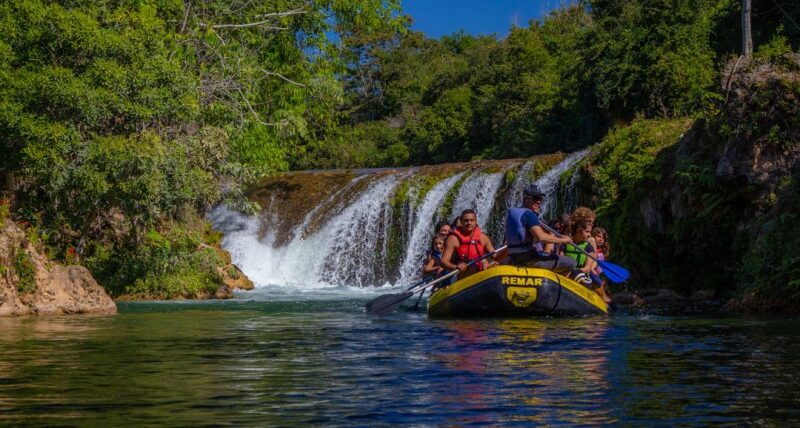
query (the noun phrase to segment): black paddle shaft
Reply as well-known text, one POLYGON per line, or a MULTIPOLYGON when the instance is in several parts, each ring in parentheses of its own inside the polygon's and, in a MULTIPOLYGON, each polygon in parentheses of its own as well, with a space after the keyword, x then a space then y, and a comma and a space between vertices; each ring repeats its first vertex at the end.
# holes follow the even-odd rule
MULTIPOLYGON (((459 273, 461 271, 455 270, 441 277, 421 286, 415 288, 413 287, 405 292, 398 294, 388 294, 382 295, 370 301, 366 305, 367 311, 377 315, 383 315, 391 312, 402 304, 406 300, 419 291, 423 291, 429 287, 445 280, 459 273)), ((468 267, 474 264, 494 255, 507 248, 506 244, 468 263, 468 267)))

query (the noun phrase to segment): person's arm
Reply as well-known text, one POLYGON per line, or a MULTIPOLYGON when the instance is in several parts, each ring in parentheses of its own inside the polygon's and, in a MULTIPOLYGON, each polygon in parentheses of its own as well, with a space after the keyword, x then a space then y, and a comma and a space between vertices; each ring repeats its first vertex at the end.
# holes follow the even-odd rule
POLYGON ((559 237, 546 232, 540 225, 535 225, 530 228, 530 233, 534 236, 540 241, 544 243, 554 243, 563 244, 570 243, 571 239, 565 236, 559 237))
MULTIPOLYGON (((485 254, 491 253, 495 251, 495 248, 494 248, 490 238, 486 235, 482 233, 481 236, 481 244, 483 245, 485 254)), ((491 262, 486 263, 490 266, 494 266, 500 264, 497 262, 499 254, 494 254, 491 259, 491 262)))
POLYGON ((455 251, 458 247, 460 245, 457 237, 451 235, 447 239, 443 253, 441 259, 441 263, 446 269, 451 270, 455 270, 457 269, 463 271, 467 269, 467 264, 462 262, 457 265, 451 262, 455 251))
POLYGON ((439 273, 443 270, 440 266, 436 266, 436 262, 434 258, 434 257, 429 256, 426 261, 423 267, 423 274, 425 275, 431 273, 439 273))
POLYGON ((495 251, 495 248, 494 248, 490 238, 486 235, 482 233, 480 239, 485 253, 490 253, 495 251))
MULTIPOLYGON (((586 262, 584 266, 581 270, 586 273, 593 272, 597 264, 595 260, 588 256, 586 262)), ((594 248, 591 243, 585 247, 585 251, 593 257, 597 257, 596 256, 594 248)))

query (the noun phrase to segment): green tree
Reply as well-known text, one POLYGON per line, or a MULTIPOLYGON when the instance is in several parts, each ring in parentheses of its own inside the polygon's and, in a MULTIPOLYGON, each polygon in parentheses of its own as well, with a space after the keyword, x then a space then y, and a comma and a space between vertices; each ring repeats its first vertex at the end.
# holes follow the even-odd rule
POLYGON ((704 99, 713 95, 718 74, 715 68, 716 53, 712 49, 712 40, 715 23, 724 16, 733 0, 663 0, 644 2, 629 0, 620 1, 588 0, 587 4, 595 21, 594 29, 586 37, 583 58, 588 79, 599 104, 611 120, 631 120, 636 113, 663 117, 689 114, 703 106, 704 99))
MULTIPOLYGON (((0 167, 13 200, 14 216, 35 224, 57 251, 76 246, 79 254, 104 253, 98 260, 122 259, 149 245, 144 235, 174 222, 189 222, 217 202, 234 199, 243 202, 241 185, 250 178, 287 168, 292 157, 337 131, 343 92, 337 75, 345 68, 328 33, 358 27, 364 32, 397 27, 395 0, 282 0, 270 2, 228 1, 56 1, 22 0, 0 4, 0 167)), ((125 264, 102 263, 111 269, 125 269, 125 264)), ((163 248, 197 248, 190 245, 163 248)), ((147 265, 138 272, 147 275, 147 265)))

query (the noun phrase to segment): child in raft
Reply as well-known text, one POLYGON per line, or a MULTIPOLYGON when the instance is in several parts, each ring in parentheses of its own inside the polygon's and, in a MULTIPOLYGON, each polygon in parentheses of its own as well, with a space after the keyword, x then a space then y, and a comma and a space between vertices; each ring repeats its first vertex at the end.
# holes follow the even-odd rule
MULTIPOLYGON (((579 221, 583 221, 586 222, 589 229, 593 229, 596 218, 596 215, 594 211, 588 207, 580 206, 570 215, 569 219, 569 223, 573 224, 579 221)), ((592 247, 596 249, 597 245, 594 237, 590 234, 587 238, 587 240, 592 247)))
MULTIPOLYGON (((605 261, 610 249, 608 241, 608 235, 605 229, 596 226, 592 231, 592 236, 595 241, 595 257, 600 261, 605 261)), ((599 278, 601 273, 603 272, 601 267, 596 263, 592 273, 599 278)), ((602 288, 607 292, 606 281, 602 279, 602 288)))
POLYGON ((439 277, 444 271, 444 268, 441 263, 441 258, 445 243, 445 238, 437 234, 432 240, 430 249, 424 262, 423 269, 422 271, 424 276, 433 274, 435 278, 439 277))
POLYGON ((590 257, 586 253, 594 256, 595 250, 588 239, 592 234, 592 229, 589 222, 584 219, 573 222, 571 238, 574 244, 565 244, 564 255, 573 259, 576 261, 576 267, 581 273, 573 279, 590 287, 608 304, 611 300, 604 290, 602 280, 592 273, 597 263, 590 257))

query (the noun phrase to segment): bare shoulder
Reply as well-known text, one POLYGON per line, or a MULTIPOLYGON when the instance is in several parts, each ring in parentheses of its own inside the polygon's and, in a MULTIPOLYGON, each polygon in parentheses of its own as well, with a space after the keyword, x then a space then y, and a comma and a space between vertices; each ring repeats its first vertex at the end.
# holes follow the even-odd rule
POLYGON ((447 237, 446 244, 448 246, 456 246, 456 247, 460 244, 459 240, 456 236, 451 234, 447 237))

